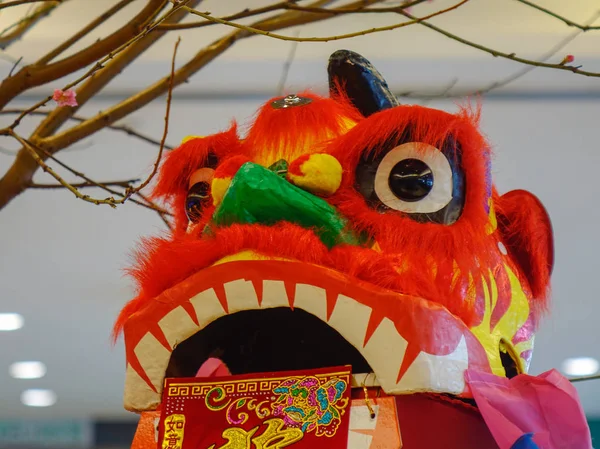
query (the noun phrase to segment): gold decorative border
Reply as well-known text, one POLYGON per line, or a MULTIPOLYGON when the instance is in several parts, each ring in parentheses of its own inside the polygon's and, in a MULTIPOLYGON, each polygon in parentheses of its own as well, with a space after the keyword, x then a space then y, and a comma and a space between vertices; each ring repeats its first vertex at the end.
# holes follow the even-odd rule
MULTIPOLYGON (((173 383, 169 384, 166 393, 168 397, 198 396, 203 397, 214 387, 222 387, 227 394, 234 394, 241 393, 245 394, 259 392, 271 392, 281 381, 293 378, 300 378, 305 377, 302 375, 285 376, 276 378, 256 378, 226 381, 222 381, 217 383, 209 381, 181 383, 173 383)), ((321 378, 328 378, 336 376, 345 381, 349 384, 351 375, 347 372, 334 373, 318 374, 314 377, 321 378)))

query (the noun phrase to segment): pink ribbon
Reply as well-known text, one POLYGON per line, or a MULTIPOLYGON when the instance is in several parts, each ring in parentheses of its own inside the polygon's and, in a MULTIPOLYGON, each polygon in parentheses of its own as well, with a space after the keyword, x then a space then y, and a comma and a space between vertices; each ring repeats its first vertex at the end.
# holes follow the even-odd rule
POLYGON ((590 431, 576 390, 569 380, 553 369, 538 376, 522 374, 510 379, 467 369, 465 377, 479 409, 487 425, 500 449, 510 449, 517 439, 527 433, 533 433, 536 444, 542 449, 592 449, 590 431))
POLYGON ((231 374, 224 362, 217 358, 208 358, 201 366, 197 372, 195 377, 209 378, 214 377, 222 377, 231 376, 231 374))

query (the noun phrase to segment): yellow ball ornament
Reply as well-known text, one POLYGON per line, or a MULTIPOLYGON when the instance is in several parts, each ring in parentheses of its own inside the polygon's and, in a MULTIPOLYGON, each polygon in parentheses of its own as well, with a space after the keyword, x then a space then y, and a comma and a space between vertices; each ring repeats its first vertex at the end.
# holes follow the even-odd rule
POLYGON ((341 183, 343 171, 342 166, 336 158, 328 154, 321 153, 302 155, 289 165, 287 177, 290 182, 299 187, 316 195, 323 196, 329 196, 335 193, 339 188, 341 183))

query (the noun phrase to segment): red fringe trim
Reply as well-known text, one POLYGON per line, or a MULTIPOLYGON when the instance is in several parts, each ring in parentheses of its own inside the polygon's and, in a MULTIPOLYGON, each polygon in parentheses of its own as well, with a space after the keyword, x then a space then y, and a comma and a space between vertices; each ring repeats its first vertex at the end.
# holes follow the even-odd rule
MULTIPOLYGON (((120 314, 114 328, 114 337, 120 333, 127 318, 140 310, 157 295, 224 257, 245 250, 254 250, 264 255, 281 257, 331 268, 350 276, 399 293, 418 295, 425 298, 437 300, 444 292, 440 291, 435 283, 429 282, 426 276, 420 277, 417 270, 413 270, 411 275, 399 275, 395 267, 397 262, 395 257, 378 253, 373 250, 365 248, 345 246, 336 247, 330 251, 312 231, 289 223, 282 223, 274 226, 252 225, 235 225, 217 230, 213 238, 198 239, 198 235, 203 229, 199 225, 191 235, 181 235, 172 239, 152 238, 143 240, 136 253, 137 265, 127 272, 138 282, 139 295, 127 304, 120 314), (423 287, 419 292, 410 287, 417 278, 422 281, 417 284, 423 287)), ((464 319, 469 316, 458 316, 464 319)))

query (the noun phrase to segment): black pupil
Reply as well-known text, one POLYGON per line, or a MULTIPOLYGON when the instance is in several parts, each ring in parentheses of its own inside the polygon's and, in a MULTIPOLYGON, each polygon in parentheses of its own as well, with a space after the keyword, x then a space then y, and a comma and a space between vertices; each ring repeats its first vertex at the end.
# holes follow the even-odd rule
POLYGON ((404 159, 396 164, 390 172, 388 183, 391 190, 398 198, 404 201, 411 202, 419 201, 429 194, 433 187, 434 181, 433 174, 429 166, 422 161, 417 159, 404 159))
POLYGON ((200 215, 202 207, 208 204, 210 200, 210 185, 206 182, 198 182, 191 187, 186 198, 186 210, 188 217, 192 222, 198 219, 200 215))

